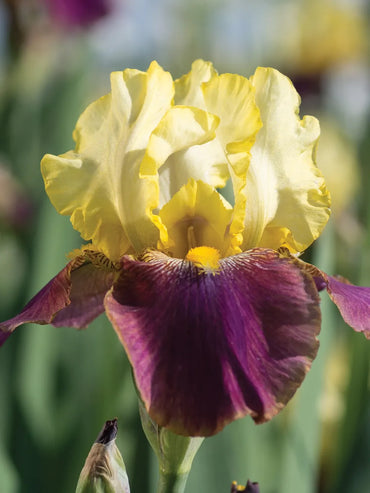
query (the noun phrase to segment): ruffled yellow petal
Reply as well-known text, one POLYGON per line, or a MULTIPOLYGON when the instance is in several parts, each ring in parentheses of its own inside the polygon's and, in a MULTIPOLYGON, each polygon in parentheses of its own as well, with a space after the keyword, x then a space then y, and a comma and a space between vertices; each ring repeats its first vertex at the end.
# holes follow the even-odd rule
MULTIPOLYGON (((254 89, 249 80, 241 76, 232 74, 217 75, 211 64, 200 60, 193 63, 191 72, 175 82, 175 101, 201 107, 220 118, 220 123, 216 131, 216 138, 207 145, 208 158, 205 162, 200 154, 198 161, 207 164, 204 169, 217 170, 220 181, 216 184, 208 178, 200 177, 203 181, 220 188, 224 186, 227 178, 231 178, 234 190, 235 204, 230 229, 234 243, 227 254, 233 254, 241 241, 241 232, 244 228, 244 218, 246 205, 245 197, 241 192, 246 184, 246 178, 250 157, 250 150, 254 143, 261 124, 258 107, 255 102, 254 89)), ((199 149, 200 153, 205 149, 199 149)))
POLYGON ((149 205, 156 202, 158 194, 158 178, 155 174, 148 177, 140 176, 140 167, 151 134, 172 104, 174 89, 171 75, 164 70, 154 61, 146 72, 128 69, 123 72, 115 72, 111 74, 112 92, 90 105, 78 120, 73 136, 76 143, 76 149, 58 157, 47 154, 42 160, 41 167, 46 189, 52 203, 61 214, 70 215, 72 224, 81 234, 84 239, 89 240, 113 261, 132 248, 137 251, 149 246, 155 246, 159 237, 159 231, 148 215, 149 205))
MULTIPOLYGON (((201 146, 192 147, 170 159, 160 171, 159 175, 161 192, 160 205, 163 206, 171 197, 176 192, 186 183, 191 176, 196 180, 201 180, 216 188, 223 188, 230 176, 228 168, 228 164, 223 147, 217 138, 201 146), (169 188, 170 179, 177 186, 169 188), (180 171, 182 176, 176 176, 180 171)), ((212 77, 216 77, 217 73, 211 62, 206 62, 202 60, 197 60, 193 62, 190 72, 179 79, 175 81, 175 92, 174 101, 176 105, 186 105, 196 107, 208 111, 204 97, 203 88, 202 84, 209 81, 212 77)))
POLYGON ((129 69, 111 74, 112 92, 90 105, 78 121, 73 136, 76 143, 76 149, 60 156, 45 155, 41 164, 46 190, 53 204, 61 214, 70 215, 72 224, 92 246, 114 261, 127 252, 137 252, 150 247, 163 248, 183 259, 190 248, 202 246, 216 248, 223 257, 257 246, 277 248, 283 245, 295 252, 303 250, 319 235, 329 216, 329 199, 322 176, 314 164, 313 155, 319 132, 317 121, 313 117, 298 118, 299 98, 289 80, 272 69, 258 69, 251 80, 232 74, 217 75, 211 63, 197 60, 188 74, 173 83, 171 76, 153 61, 147 72, 129 69), (231 182, 233 188, 234 208, 215 191, 231 182))
POLYGON ((191 71, 175 81, 175 95, 174 100, 176 105, 182 105, 195 106, 202 109, 206 109, 202 87, 202 83, 207 82, 213 77, 217 76, 217 72, 214 68, 211 62, 207 62, 199 59, 192 63, 191 71))
POLYGON ((201 145, 194 145, 180 151, 170 156, 165 163, 159 170, 160 198, 160 207, 167 203, 174 194, 191 178, 204 181, 214 188, 223 188, 229 177, 229 173, 224 152, 216 138, 201 145))
POLYGON ((229 227, 232 215, 232 208, 214 188, 203 182, 190 179, 188 183, 180 189, 160 211, 159 215, 168 232, 168 239, 162 243, 161 248, 167 250, 175 257, 184 258, 190 249, 203 246, 216 248, 223 257, 230 245, 230 238, 229 227))
POLYGON ((215 116, 197 108, 182 106, 175 106, 166 113, 150 137, 145 155, 140 167, 140 178, 156 181, 159 169, 159 190, 160 198, 158 198, 158 190, 152 201, 147 202, 146 216, 150 218, 160 231, 162 240, 167 237, 166 229, 157 214, 152 212, 174 195, 191 177, 195 179, 205 175, 197 160, 190 160, 185 167, 184 162, 184 157, 195 146, 200 149, 203 143, 209 141, 215 137, 215 132, 220 120, 215 116))
POLYGON ((241 233, 244 228, 244 222, 246 207, 246 196, 240 192, 245 188, 250 159, 250 151, 256 140, 256 136, 262 126, 259 110, 255 101, 255 90, 249 80, 241 76, 233 74, 223 74, 214 77, 208 82, 203 84, 203 92, 207 110, 218 115, 220 119, 220 124, 217 130, 216 135, 225 153, 229 166, 229 173, 232 181, 235 200, 230 230, 234 243, 230 245, 227 255, 233 254, 235 247, 239 246, 242 238, 241 233))
POLYGON ((329 217, 330 198, 322 176, 314 161, 315 148, 319 134, 319 124, 315 118, 307 116, 300 120, 298 115, 300 99, 289 79, 272 68, 259 68, 251 79, 252 83, 256 90, 256 102, 260 111, 263 124, 251 152, 251 160, 247 175, 247 184, 242 193, 246 199, 246 211, 243 250, 258 246, 276 249, 284 244, 293 252, 303 251, 319 236, 329 217))
POLYGON ((220 124, 217 130, 217 137, 220 141, 228 154, 233 154, 243 152, 248 152, 255 141, 257 132, 261 126, 261 121, 258 109, 255 102, 255 91, 249 80, 244 77, 234 74, 220 74, 222 75, 212 77, 209 81, 202 84, 204 99, 207 111, 216 114, 220 119, 220 124))
POLYGON ((255 90, 249 80, 244 77, 234 74, 224 74, 218 75, 211 63, 200 60, 196 60, 192 65, 191 71, 181 78, 175 81, 175 104, 195 106, 216 115, 221 119, 217 131, 217 138, 225 151, 230 154, 248 151, 254 143, 256 134, 261 126, 261 121, 254 97, 255 90))

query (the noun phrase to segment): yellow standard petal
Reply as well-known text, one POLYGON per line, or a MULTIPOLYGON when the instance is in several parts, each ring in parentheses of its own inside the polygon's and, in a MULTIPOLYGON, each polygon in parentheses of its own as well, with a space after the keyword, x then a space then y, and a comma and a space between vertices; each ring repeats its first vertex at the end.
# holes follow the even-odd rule
POLYGON ((232 241, 227 252, 228 255, 238 252, 241 241, 241 233, 244 228, 244 218, 246 205, 245 196, 241 192, 246 184, 246 177, 250 159, 250 150, 255 141, 257 133, 261 127, 261 121, 258 108, 255 102, 255 90, 249 80, 239 75, 227 74, 218 75, 209 62, 198 60, 193 63, 191 72, 175 82, 175 101, 182 104, 196 105, 219 117, 220 123, 216 131, 216 138, 205 145, 195 149, 186 155, 187 161, 194 160, 203 171, 203 176, 196 177, 213 186, 221 188, 225 185, 228 178, 232 181, 235 203, 230 229, 232 241))
POLYGON ((217 72, 214 68, 212 63, 199 59, 192 63, 191 71, 175 81, 175 95, 174 100, 176 105, 184 105, 195 106, 202 109, 206 109, 202 87, 202 84, 209 81, 212 77, 217 76, 217 72))
MULTIPOLYGON (((220 188, 224 187, 229 177, 228 163, 223 148, 218 139, 213 140, 198 146, 193 146, 173 156, 159 172, 159 178, 161 194, 160 205, 163 206, 171 197, 176 192, 187 183, 190 177, 196 180, 201 180, 216 188, 220 188), (171 187, 168 186, 171 181, 171 187)), ((175 81, 175 92, 174 101, 176 105, 186 105, 209 111, 206 106, 203 90, 203 83, 208 81, 213 77, 218 75, 211 62, 206 62, 202 60, 194 61, 190 72, 179 79, 175 81)))
POLYGON ((158 191, 158 178, 155 174, 148 177, 140 176, 140 168, 151 134, 171 106, 174 92, 172 77, 154 61, 146 72, 128 69, 123 72, 115 72, 111 74, 112 92, 91 104, 79 118, 73 136, 76 143, 76 149, 60 156, 45 155, 41 164, 46 190, 52 203, 61 214, 70 215, 72 224, 81 234, 84 239, 89 240, 107 256, 114 261, 130 249, 138 251, 146 247, 156 245, 159 237, 159 230, 153 223, 148 212, 157 201, 158 191))
POLYGON ((217 250, 224 256, 230 243, 229 236, 229 228, 232 215, 232 208, 214 188, 203 182, 190 179, 188 183, 180 189, 160 211, 160 217, 168 232, 168 241, 162 243, 161 248, 166 250, 175 257, 184 258, 191 249, 198 247, 211 247, 217 250))
POLYGON ((309 246, 321 233, 329 217, 330 198, 321 173, 316 166, 314 160, 316 146, 320 131, 318 122, 314 117, 306 116, 301 120, 298 115, 300 99, 289 79, 272 68, 259 68, 251 79, 252 83, 256 90, 256 102, 259 108, 263 124, 251 152, 251 160, 247 175, 247 184, 242 192, 246 199, 246 208, 243 250, 258 246, 276 249, 283 245, 287 246, 292 252, 300 252, 309 246))
MULTIPOLYGON (((204 144, 214 139, 216 129, 219 123, 219 118, 203 110, 194 107, 180 106, 173 106, 164 116, 150 137, 145 155, 140 168, 140 176, 144 178, 157 177, 159 169, 159 203, 157 198, 151 205, 151 210, 166 203, 190 178, 199 179, 203 178, 205 173, 201 162, 197 159, 189 159, 185 157, 188 153, 195 155, 190 151, 195 147, 200 150, 204 144)), ((152 221, 157 221, 152 213, 152 221)))
POLYGON ((232 182, 235 201, 230 230, 231 236, 234 240, 227 252, 227 256, 237 252, 241 241, 241 233, 244 228, 244 222, 246 207, 246 198, 242 191, 245 187, 251 156, 250 152, 262 125, 259 111, 255 99, 255 90, 249 80, 244 77, 234 74, 222 74, 203 84, 203 92, 207 110, 218 115, 221 121, 216 133, 217 138, 221 145, 227 158, 230 178, 232 182))

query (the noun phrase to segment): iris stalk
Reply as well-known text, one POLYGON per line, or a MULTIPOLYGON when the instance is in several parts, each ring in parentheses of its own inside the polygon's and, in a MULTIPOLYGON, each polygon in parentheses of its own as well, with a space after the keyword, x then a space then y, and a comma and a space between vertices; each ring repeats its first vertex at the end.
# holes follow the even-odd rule
POLYGON ((139 401, 140 416, 144 432, 149 442, 157 457, 159 466, 159 480, 157 493, 183 493, 191 468, 193 460, 203 441, 202 437, 192 437, 180 436, 173 433, 165 428, 159 426, 151 419, 146 410, 143 402, 139 401))

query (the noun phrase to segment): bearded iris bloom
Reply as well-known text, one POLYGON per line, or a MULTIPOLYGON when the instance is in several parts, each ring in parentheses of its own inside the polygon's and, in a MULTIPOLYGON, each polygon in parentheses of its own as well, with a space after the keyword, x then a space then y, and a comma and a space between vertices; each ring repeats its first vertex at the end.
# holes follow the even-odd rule
POLYGON ((211 63, 197 60, 188 74, 175 81, 154 61, 146 72, 129 69, 111 74, 111 92, 90 105, 80 117, 74 132, 75 149, 60 156, 46 155, 40 163, 46 191, 58 212, 71 217, 71 223, 89 243, 71 254, 71 261, 31 300, 21 313, 1 325, 0 342, 4 342, 16 327, 26 322, 83 328, 105 311, 128 355, 142 402, 154 422, 176 433, 189 436, 206 436, 216 433, 233 420, 248 414, 259 424, 270 419, 284 407, 301 384, 316 355, 321 322, 318 291, 326 289, 347 323, 370 338, 370 289, 352 285, 344 280, 331 277, 297 258, 322 232, 330 214, 330 199, 323 177, 313 161, 320 128, 315 117, 298 118, 299 97, 289 80, 273 68, 258 68, 251 78, 230 74, 218 75, 211 63), (233 198, 227 201, 220 192, 226 186, 233 189, 233 198))

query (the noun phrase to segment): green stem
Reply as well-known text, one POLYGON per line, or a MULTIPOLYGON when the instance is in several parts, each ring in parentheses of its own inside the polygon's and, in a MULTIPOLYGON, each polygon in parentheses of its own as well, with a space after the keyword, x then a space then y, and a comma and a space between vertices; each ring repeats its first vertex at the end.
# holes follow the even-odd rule
POLYGON ((204 438, 202 437, 189 437, 176 434, 165 428, 158 426, 150 417, 147 412, 143 403, 139 400, 140 415, 144 431, 147 438, 157 457, 159 464, 159 481, 157 493, 183 493, 192 464, 194 458, 204 438))
POLYGON ((160 474, 158 486, 157 493, 182 493, 184 492, 189 473, 181 473, 183 474, 159 472, 160 474))

